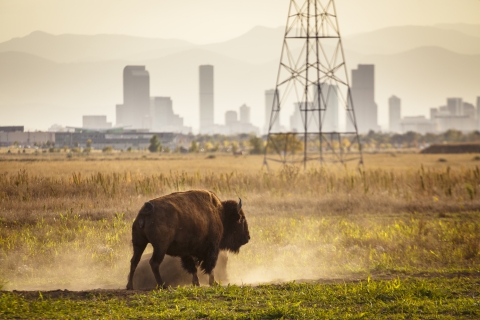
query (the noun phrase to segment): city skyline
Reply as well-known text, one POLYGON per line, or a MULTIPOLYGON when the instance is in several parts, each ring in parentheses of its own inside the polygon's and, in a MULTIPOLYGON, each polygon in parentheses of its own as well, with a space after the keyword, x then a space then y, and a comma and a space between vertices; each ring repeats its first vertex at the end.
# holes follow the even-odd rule
MULTIPOLYGON (((118 65, 146 65, 153 77, 151 85, 151 96, 167 96, 173 99, 178 113, 195 132, 199 130, 198 78, 194 71, 199 65, 210 64, 215 66, 216 76, 214 121, 221 124, 225 112, 244 103, 251 106, 252 124, 263 128, 265 123, 264 92, 274 87, 281 46, 282 27, 276 28, 255 27, 238 39, 231 32, 228 41, 209 46, 193 46, 171 39, 168 48, 149 50, 149 46, 139 47, 140 53, 130 52, 124 46, 113 51, 118 55, 97 56, 95 52, 86 51, 76 59, 72 60, 66 47, 54 47, 56 42, 78 44, 80 48, 95 49, 95 41, 110 44, 113 36, 92 37, 68 35, 53 36, 43 33, 34 33, 26 37, 0 43, 0 82, 5 90, 0 93, 0 105, 5 125, 24 124, 28 130, 45 130, 55 123, 78 126, 81 114, 103 113, 107 115, 109 121, 114 121, 114 104, 120 102, 118 80, 118 65), (21 67, 34 64, 33 70, 43 70, 46 64, 51 64, 52 76, 20 70, 13 76, 8 72, 17 64, 21 67), (33 51, 26 47, 22 50, 12 45, 29 43, 46 43, 33 51), (31 119, 21 118, 14 110, 22 110, 23 114, 32 114, 31 119), (14 84, 18 82, 23 85, 28 94, 14 84), (49 56, 49 47, 56 52, 57 56, 49 56), (59 85, 60 95, 54 91, 55 85, 59 85), (181 44, 181 49, 171 49, 181 44), (88 73, 97 79, 87 77, 88 73)), ((378 122, 384 129, 388 129, 388 98, 394 94, 402 98, 402 113, 411 116, 422 114, 428 116, 430 108, 440 105, 446 96, 460 97, 466 101, 475 101, 479 93, 472 89, 475 70, 480 69, 480 51, 475 43, 480 43, 480 32, 476 38, 470 31, 474 26, 458 25, 417 28, 413 26, 379 30, 373 33, 357 34, 363 31, 389 25, 372 25, 368 28, 358 27, 356 36, 345 37, 346 59, 349 72, 358 64, 374 64, 379 84, 376 89, 375 100, 378 105, 378 122), (412 80, 418 83, 409 83, 402 72, 411 63, 411 73, 430 60, 434 57, 439 67, 430 66, 428 70, 436 71, 419 73, 412 80), (422 42, 409 34, 427 34, 433 42, 422 42), (434 40, 445 30, 445 46, 440 46, 434 40), (400 36, 396 44, 392 45, 381 36, 395 39, 395 35, 400 36), (401 40, 402 34, 413 41, 409 43, 401 40), (429 83, 423 91, 419 83, 429 83), (456 43, 447 39, 456 39, 456 43)), ((337 1, 341 29, 357 4, 345 7, 345 2, 337 1)), ((446 21, 443 14, 438 16, 438 22, 430 18, 417 24, 454 23, 447 20, 457 16, 457 22, 470 22, 454 10, 446 21)), ((274 7, 282 12, 283 21, 288 6, 288 1, 274 7)), ((291 111, 281 114, 280 123, 287 124, 291 111)), ((118 38, 126 43, 142 42, 140 38, 118 38)), ((448 5, 438 1, 438 10, 443 12, 448 5)), ((462 8, 471 7, 472 3, 467 0, 462 8)), ((397 1, 392 1, 392 8, 399 5, 397 1)), ((403 10, 413 3, 406 1, 403 10)), ((374 3, 373 1, 362 1, 364 5, 374 3)), ((48 6, 54 6, 54 0, 48 6)))

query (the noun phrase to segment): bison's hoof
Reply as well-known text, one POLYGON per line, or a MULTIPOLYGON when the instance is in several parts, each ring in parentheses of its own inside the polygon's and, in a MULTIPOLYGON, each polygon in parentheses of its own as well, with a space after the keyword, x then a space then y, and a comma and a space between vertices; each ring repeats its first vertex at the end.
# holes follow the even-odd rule
POLYGON ((156 290, 163 290, 168 289, 168 286, 164 285, 159 285, 161 286, 157 285, 156 288, 156 290))

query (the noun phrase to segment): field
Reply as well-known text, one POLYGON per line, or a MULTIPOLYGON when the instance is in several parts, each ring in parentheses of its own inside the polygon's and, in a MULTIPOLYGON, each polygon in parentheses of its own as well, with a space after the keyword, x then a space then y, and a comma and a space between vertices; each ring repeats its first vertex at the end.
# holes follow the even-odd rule
POLYGON ((144 153, 122 153, 82 155, 19 153, 7 154, 4 149, 0 154, 0 281, 3 291, 0 295, 0 318, 53 318, 57 317, 132 318, 367 318, 479 318, 480 311, 480 164, 474 154, 443 155, 401 154, 366 154, 364 168, 355 164, 318 166, 311 163, 306 171, 293 166, 262 168, 263 156, 197 155, 159 155, 144 153), (229 255, 228 270, 230 282, 216 287, 184 287, 148 292, 124 290, 131 256, 131 224, 143 202, 161 195, 191 188, 204 188, 214 191, 223 199, 242 197, 252 239, 237 255, 229 255))

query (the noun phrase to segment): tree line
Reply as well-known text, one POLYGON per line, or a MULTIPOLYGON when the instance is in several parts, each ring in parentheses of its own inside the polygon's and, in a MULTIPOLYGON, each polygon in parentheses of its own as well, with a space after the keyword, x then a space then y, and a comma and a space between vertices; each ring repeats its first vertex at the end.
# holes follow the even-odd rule
MULTIPOLYGON (((368 133, 360 135, 360 141, 363 149, 420 148, 433 144, 444 143, 475 142, 480 142, 480 131, 475 131, 467 133, 452 129, 442 133, 430 133, 422 134, 411 131, 404 133, 390 133, 370 131, 368 133)), ((235 153, 241 151, 253 154, 264 154, 267 143, 267 135, 259 137, 253 134, 241 134, 229 136, 217 134, 218 135, 191 135, 191 141, 189 147, 179 147, 175 150, 163 148, 159 139, 154 135, 150 141, 150 145, 148 149, 152 152, 190 152, 194 153, 199 152, 231 152, 235 153)), ((290 140, 289 150, 303 151, 303 146, 302 135, 298 134, 296 140, 290 140)), ((348 139, 346 139, 344 147, 347 147, 348 139)), ((268 152, 274 152, 273 148, 269 148, 268 152)))

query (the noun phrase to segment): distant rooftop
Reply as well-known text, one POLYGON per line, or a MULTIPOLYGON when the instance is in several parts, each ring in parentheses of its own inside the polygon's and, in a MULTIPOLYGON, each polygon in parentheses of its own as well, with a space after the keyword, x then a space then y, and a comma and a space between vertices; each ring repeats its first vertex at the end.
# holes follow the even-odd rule
POLYGON ((0 132, 24 132, 24 126, 0 126, 0 132))

